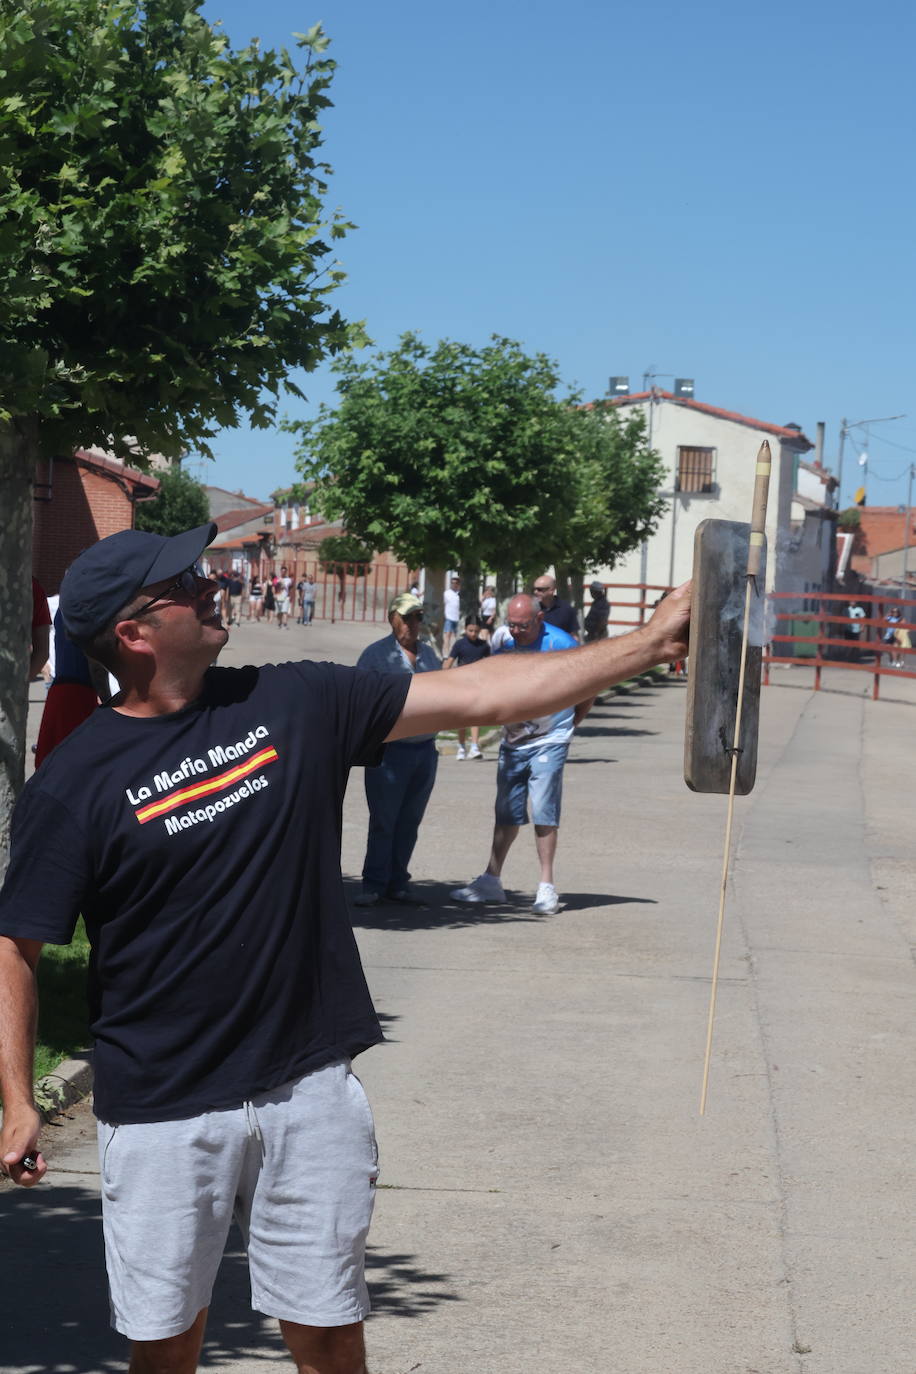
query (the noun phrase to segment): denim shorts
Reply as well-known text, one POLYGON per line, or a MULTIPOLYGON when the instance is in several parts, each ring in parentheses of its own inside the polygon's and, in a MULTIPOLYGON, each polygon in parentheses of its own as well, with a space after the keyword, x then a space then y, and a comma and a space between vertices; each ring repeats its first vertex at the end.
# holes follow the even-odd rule
POLYGON ((495 814, 496 824, 520 826, 528 823, 528 804, 530 800, 531 820, 535 825, 559 826, 561 806, 563 771, 569 747, 568 743, 551 743, 538 747, 511 748, 501 744, 498 763, 495 814))
POLYGON ((113 1327, 134 1341, 158 1340, 183 1333, 207 1305, 234 1215, 248 1253, 252 1307, 263 1314, 301 1324, 328 1327, 359 1322, 370 1310, 364 1275, 365 1244, 374 1202, 378 1160, 372 1116, 364 1091, 345 1060, 339 1060, 233 1108, 173 1121, 119 1125, 98 1122, 104 1234, 113 1327))
POLYGON ((457 633, 459 621, 446 618, 444 620, 444 633, 450 633, 454 634, 457 633))

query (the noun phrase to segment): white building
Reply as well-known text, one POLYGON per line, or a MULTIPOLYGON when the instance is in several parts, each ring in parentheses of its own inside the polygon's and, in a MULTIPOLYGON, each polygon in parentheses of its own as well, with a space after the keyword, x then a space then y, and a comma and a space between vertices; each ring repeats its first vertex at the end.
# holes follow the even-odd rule
POLYGON ((619 397, 607 402, 616 407, 638 407, 645 418, 649 445, 661 455, 668 472, 662 489, 670 504, 653 537, 600 576, 613 584, 641 583, 656 587, 677 585, 692 575, 694 535, 699 524, 707 518, 749 522, 758 449, 763 440, 769 441, 773 460, 767 516, 767 590, 808 592, 824 588, 830 576, 833 548, 832 494, 836 480, 821 465, 805 458, 815 447, 797 425, 775 425, 658 389, 649 392, 619 397))

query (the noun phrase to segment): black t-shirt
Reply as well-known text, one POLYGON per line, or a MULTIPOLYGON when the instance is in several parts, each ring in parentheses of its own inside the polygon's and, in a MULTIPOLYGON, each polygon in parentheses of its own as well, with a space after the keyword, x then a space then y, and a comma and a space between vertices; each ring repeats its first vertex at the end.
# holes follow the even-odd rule
POLYGON ((558 598, 550 609, 542 609, 544 622, 551 624, 574 636, 579 634, 579 623, 577 614, 573 606, 568 602, 558 598))
POLYGON ((0 933, 65 945, 82 911, 92 947, 89 984, 90 1022, 95 1038, 95 1112, 109 1123, 176 1119, 234 1105, 343 1055, 353 1055, 383 1039, 362 970, 343 893, 340 866, 342 806, 350 766, 378 761, 381 744, 400 714, 411 677, 305 662, 254 668, 209 670, 200 700, 169 716, 134 718, 101 708, 63 742, 26 786, 14 811, 10 867, 0 898, 0 933))
POLYGON ((455 660, 457 666, 462 666, 476 662, 489 655, 490 651, 489 643, 479 638, 473 642, 463 634, 452 646, 449 656, 455 660))

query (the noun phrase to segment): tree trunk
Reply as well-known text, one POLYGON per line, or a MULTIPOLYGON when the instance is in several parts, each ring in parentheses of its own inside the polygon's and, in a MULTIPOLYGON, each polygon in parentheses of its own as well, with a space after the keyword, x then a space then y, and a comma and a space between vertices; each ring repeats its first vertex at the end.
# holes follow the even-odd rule
POLYGON ((4 424, 0 429, 0 489, 3 493, 3 510, 0 522, 0 878, 8 862, 11 809, 24 781, 26 727, 28 711, 28 667, 31 645, 32 479, 38 446, 26 435, 4 424))
POLYGON ((443 628, 444 613, 443 594, 447 569, 440 567, 426 567, 424 583, 424 637, 437 648, 441 656, 443 644, 443 628))
POLYGON ((555 572, 558 597, 569 601, 577 610, 581 618, 584 608, 584 575, 582 571, 574 569, 568 565, 556 566, 555 572))
POLYGON ((459 564, 458 571, 461 583, 460 592, 460 607, 461 617, 459 627, 459 631, 463 632, 464 619, 468 615, 475 615, 479 613, 481 596, 480 589, 481 569, 479 561, 463 561, 459 564))
POLYGON ((500 623, 505 623, 506 615, 506 609, 508 602, 515 594, 517 579, 515 572, 507 572, 501 571, 496 574, 497 615, 500 623))
POLYGON ((570 573, 568 584, 568 597, 580 615, 580 620, 584 613, 584 575, 581 570, 570 573))

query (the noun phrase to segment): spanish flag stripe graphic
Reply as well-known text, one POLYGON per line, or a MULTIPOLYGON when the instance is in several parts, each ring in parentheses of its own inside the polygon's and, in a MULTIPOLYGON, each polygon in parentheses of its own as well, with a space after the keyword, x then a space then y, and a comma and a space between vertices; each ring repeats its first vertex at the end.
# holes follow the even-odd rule
POLYGON ((264 765, 278 759, 277 751, 271 746, 260 751, 244 762, 227 771, 199 783, 192 784, 143 807, 135 813, 140 824, 144 824, 186 803, 222 790, 264 765))

